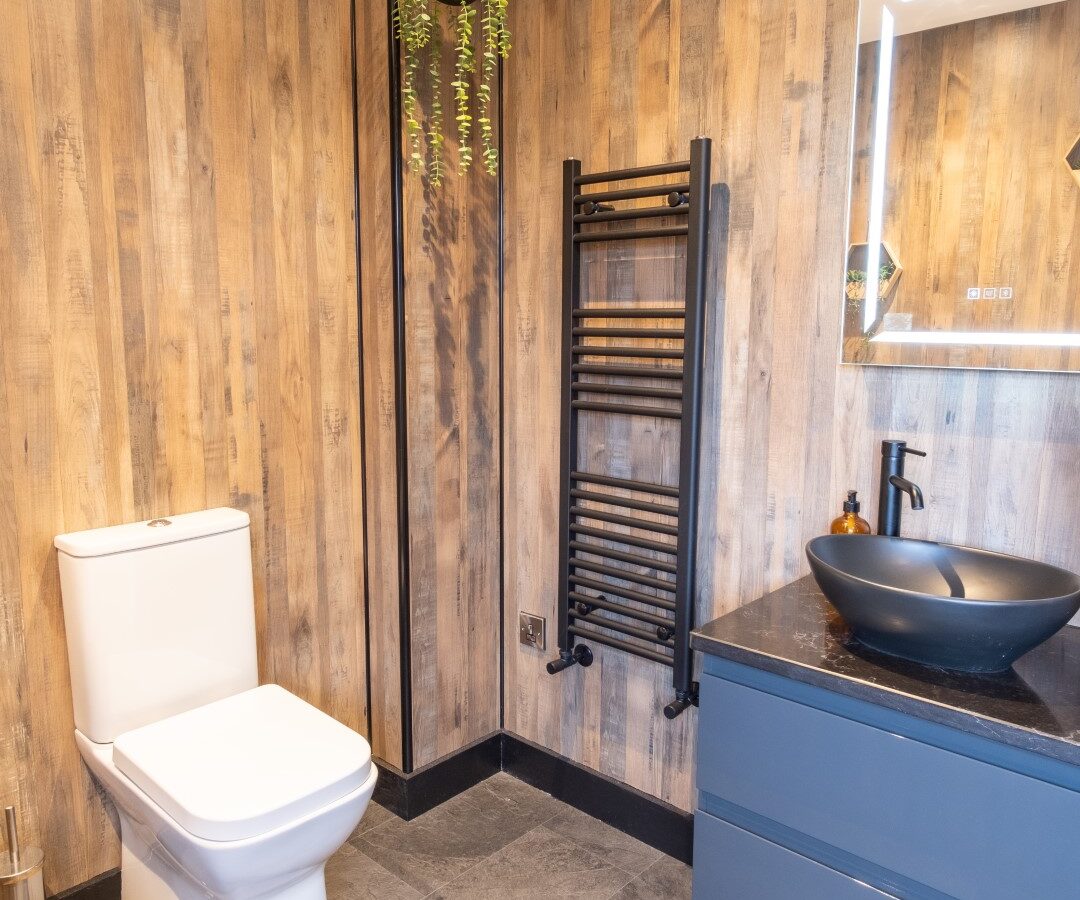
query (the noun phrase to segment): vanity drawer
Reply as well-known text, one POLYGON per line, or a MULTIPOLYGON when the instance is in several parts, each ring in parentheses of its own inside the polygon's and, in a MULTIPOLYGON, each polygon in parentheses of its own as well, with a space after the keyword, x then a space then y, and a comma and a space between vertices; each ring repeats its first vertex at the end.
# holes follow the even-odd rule
POLYGON ((891 896, 790 850, 702 811, 695 813, 693 892, 695 898, 738 898, 742 900, 858 900, 882 900, 891 896))
POLYGON ((851 719, 707 674, 702 678, 698 784, 703 793, 735 806, 794 831, 935 890, 961 899, 1077 897, 1080 887, 1080 794, 851 719))

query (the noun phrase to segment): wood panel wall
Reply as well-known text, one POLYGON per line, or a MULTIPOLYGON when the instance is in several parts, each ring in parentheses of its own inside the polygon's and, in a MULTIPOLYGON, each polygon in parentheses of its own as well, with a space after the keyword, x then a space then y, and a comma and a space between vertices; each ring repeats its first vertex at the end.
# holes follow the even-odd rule
MULTIPOLYGON (((685 157, 688 140, 703 133, 716 141, 713 176, 729 187, 726 272, 714 265, 710 289, 723 303, 723 328, 715 319, 707 340, 706 443, 697 615, 703 622, 807 572, 803 544, 827 528, 848 488, 861 490, 872 522, 880 439, 902 436, 931 455, 908 468, 927 496, 927 511, 905 515, 906 534, 972 543, 1080 568, 1080 480, 1075 478, 1075 448, 1080 442, 1080 381, 1065 375, 868 368, 839 365, 850 140, 853 114, 857 2, 781 0, 556 0, 511 6, 517 47, 506 69, 505 524, 505 609, 508 623, 521 609, 554 618, 557 591, 560 161, 576 155, 588 171, 685 157)), ((551 654, 522 649, 509 628, 505 645, 506 728, 686 809, 693 803, 693 710, 668 723, 659 709, 669 685, 666 670, 598 647, 596 665, 548 677, 542 667, 551 654)))
POLYGON ((356 729, 366 731, 360 417, 349 3, 119 0, 0 0, 5 35, 0 44, 0 592, 0 799, 18 804, 24 839, 45 848, 48 892, 74 885, 119 863, 116 829, 75 748, 57 569, 51 538, 57 533, 221 505, 242 507, 252 518, 261 676, 297 692, 356 729))
MULTIPOLYGON (((1080 190, 1064 159, 1080 130, 1080 111, 1071 93, 1080 65, 1080 0, 1067 1, 901 36, 895 42, 883 234, 903 264, 903 273, 886 306, 888 312, 911 315, 914 330, 1022 332, 1076 331, 1080 323, 1080 190), (967 288, 1011 286, 1013 298, 968 301, 967 288)), ((973 366, 1073 370, 1080 368, 1080 350, 1055 348, 1000 348, 879 344, 861 340, 857 309, 849 316, 845 342, 850 359, 884 364, 973 366)), ((869 170, 872 158, 872 121, 876 114, 877 42, 860 47, 851 227, 852 241, 865 242, 869 203, 869 170)))
POLYGON ((381 1, 356 3, 357 178, 360 184, 359 237, 361 251, 362 343, 366 493, 366 545, 368 588, 369 663, 371 700, 371 745, 375 756, 399 768, 402 764, 401 638, 399 619, 400 589, 399 568, 397 432, 399 416, 395 391, 394 278, 394 244, 391 179, 393 161, 390 139, 390 76, 388 4, 381 1))
MULTIPOLYGON (((408 542, 412 710, 414 768, 425 765, 499 729, 500 504, 500 446, 498 182, 477 165, 465 176, 458 174, 452 98, 453 58, 452 10, 439 6, 444 38, 442 77, 448 175, 439 189, 392 157, 389 126, 388 1, 357 5, 358 128, 365 387, 373 750, 378 757, 396 766, 402 766, 399 540, 408 542), (394 388, 395 349, 391 170, 402 165, 405 403, 399 408, 394 388), (408 535, 398 534, 397 417, 406 417, 408 535)), ((425 70, 418 89, 421 110, 430 110, 431 91, 425 70)))
MULTIPOLYGON (((426 177, 406 170, 403 184, 410 564, 414 762, 418 768, 499 729, 500 509, 500 447, 498 182, 476 162, 466 175, 459 174, 453 115, 453 35, 449 9, 440 8, 443 31, 442 104, 447 113, 447 176, 440 188, 432 188, 426 177)), ((425 77, 419 89, 421 108, 430 110, 431 88, 425 77)))

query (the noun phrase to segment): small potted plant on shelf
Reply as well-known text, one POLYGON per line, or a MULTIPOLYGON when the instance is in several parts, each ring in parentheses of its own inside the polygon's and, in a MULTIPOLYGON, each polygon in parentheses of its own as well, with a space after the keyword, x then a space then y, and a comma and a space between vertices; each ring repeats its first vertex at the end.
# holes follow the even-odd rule
MULTIPOLYGON (((861 269, 849 269, 846 278, 846 292, 848 300, 852 302, 860 302, 866 298, 866 271, 861 269)), ((892 277, 896 270, 895 264, 888 261, 879 267, 879 276, 878 297, 886 297, 892 286, 892 277)))

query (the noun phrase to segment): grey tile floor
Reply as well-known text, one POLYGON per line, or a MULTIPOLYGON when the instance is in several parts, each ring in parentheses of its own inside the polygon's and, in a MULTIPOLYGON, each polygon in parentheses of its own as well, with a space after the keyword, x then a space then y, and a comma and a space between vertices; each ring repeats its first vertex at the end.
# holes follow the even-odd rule
POLYGON ((589 898, 595 900, 680 900, 691 897, 691 868, 506 774, 498 774, 407 823, 373 802, 348 843, 327 863, 328 900, 448 898, 475 900, 514 898, 589 898))

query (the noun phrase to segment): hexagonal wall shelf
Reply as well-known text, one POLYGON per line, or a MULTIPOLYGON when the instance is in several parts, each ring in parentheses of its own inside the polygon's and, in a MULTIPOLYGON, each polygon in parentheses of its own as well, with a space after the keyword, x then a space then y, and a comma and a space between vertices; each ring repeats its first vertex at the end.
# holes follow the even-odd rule
MULTIPOLYGON (((864 271, 868 244, 864 243, 850 245, 847 262, 846 296, 849 301, 857 302, 865 299, 865 280, 852 280, 851 273, 864 271)), ((898 282, 903 270, 895 252, 884 240, 881 246, 881 267, 891 266, 891 274, 886 278, 880 280, 878 295, 880 300, 884 301, 890 297, 898 282)))
POLYGON ((1080 183, 1080 137, 1079 135, 1064 159, 1072 172, 1078 183, 1080 183))

